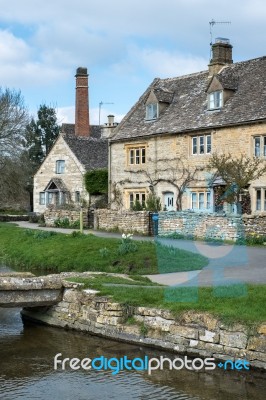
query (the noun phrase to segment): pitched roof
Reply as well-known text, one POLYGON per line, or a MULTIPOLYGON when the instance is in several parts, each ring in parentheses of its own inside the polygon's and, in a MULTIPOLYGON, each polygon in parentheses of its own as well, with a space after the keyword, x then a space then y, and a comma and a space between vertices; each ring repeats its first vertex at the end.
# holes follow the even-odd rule
POLYGON ((61 178, 53 177, 46 186, 44 190, 45 191, 52 188, 53 189, 57 189, 63 192, 68 192, 68 190, 63 181, 61 178))
POLYGON ((102 168, 107 168, 108 164, 108 139, 100 139, 93 137, 78 137, 70 134, 68 135, 62 135, 65 141, 71 150, 80 162, 85 168, 87 170, 102 168))
MULTIPOLYGON (((63 123, 61 128, 61 132, 62 134, 71 135, 75 135, 75 124, 65 123, 63 123)), ((99 138, 101 138, 101 127, 98 125, 90 125, 90 137, 99 138)))
POLYGON ((225 89, 231 89, 235 90, 234 94, 228 99, 222 109, 209 111, 206 92, 210 82, 209 72, 205 71, 175 78, 163 79, 156 78, 114 131, 115 133, 110 141, 124 140, 166 133, 178 133, 241 124, 266 119, 266 57, 264 57, 228 65, 222 68, 217 77, 225 89), (167 92, 173 92, 174 94, 172 101, 161 114, 157 120, 149 121, 145 121, 146 109, 145 101, 151 90, 159 90, 167 92))

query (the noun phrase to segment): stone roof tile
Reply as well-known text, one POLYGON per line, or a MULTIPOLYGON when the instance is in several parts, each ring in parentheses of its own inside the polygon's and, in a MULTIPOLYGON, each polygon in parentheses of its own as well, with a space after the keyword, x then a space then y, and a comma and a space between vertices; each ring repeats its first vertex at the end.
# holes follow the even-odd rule
POLYGON ((210 81, 209 72, 205 71, 175 78, 161 79, 156 78, 125 117, 115 130, 111 141, 124 140, 128 140, 136 138, 167 133, 178 133, 208 129, 240 124, 266 119, 266 57, 263 57, 229 65, 221 70, 217 76, 226 87, 235 90, 234 94, 231 96, 222 109, 212 111, 208 110, 207 94, 206 91, 210 81), (145 100, 150 91, 159 89, 174 93, 172 101, 157 120, 149 121, 145 121, 146 109, 145 100))

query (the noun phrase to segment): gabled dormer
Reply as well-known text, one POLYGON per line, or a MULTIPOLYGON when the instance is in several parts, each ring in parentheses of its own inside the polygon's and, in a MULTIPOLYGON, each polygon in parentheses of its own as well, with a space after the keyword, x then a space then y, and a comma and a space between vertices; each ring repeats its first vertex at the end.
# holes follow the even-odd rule
POLYGON ((150 91, 150 92, 145 103, 146 107, 146 114, 145 119, 148 121, 152 121, 158 119, 159 117, 169 105, 172 101, 174 93, 164 89, 160 88, 155 88, 150 91))
POLYGON ((222 108, 226 103, 229 98, 232 97, 238 86, 238 78, 231 72, 226 67, 218 74, 214 75, 211 79, 207 89, 208 103, 208 110, 218 110, 222 108))

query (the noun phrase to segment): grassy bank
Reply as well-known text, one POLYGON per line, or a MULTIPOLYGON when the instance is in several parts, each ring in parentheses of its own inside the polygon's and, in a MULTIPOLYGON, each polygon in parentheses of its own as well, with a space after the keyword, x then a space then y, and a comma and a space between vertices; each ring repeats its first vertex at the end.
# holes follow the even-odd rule
POLYGON ((59 272, 64 271, 98 271, 137 274, 152 274, 160 272, 168 272, 185 271, 202 269, 207 263, 207 259, 200 255, 177 249, 170 248, 147 241, 137 242, 127 239, 123 240, 108 238, 102 238, 91 235, 80 235, 76 232, 69 235, 46 231, 19 228, 13 224, 0 223, 0 262, 17 269, 59 272))
POLYGON ((99 290, 102 295, 111 295, 115 301, 125 304, 136 306, 142 306, 166 309, 170 310, 177 316, 188 310, 201 311, 208 312, 219 317, 226 322, 231 323, 239 322, 251 326, 266 321, 266 310, 265 306, 266 290, 266 285, 252 285, 219 287, 218 291, 211 288, 196 288, 164 287, 154 284, 141 277, 136 277, 134 281, 130 281, 122 278, 103 276, 88 278, 72 278, 68 280, 84 283, 85 287, 99 290))

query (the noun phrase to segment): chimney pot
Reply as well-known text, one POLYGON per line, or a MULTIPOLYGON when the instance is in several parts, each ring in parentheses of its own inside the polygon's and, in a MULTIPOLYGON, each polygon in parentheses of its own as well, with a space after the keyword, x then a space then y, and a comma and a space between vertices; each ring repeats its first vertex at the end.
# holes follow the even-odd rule
POLYGON ((114 124, 114 115, 109 115, 107 116, 108 120, 108 126, 113 126, 114 124))

